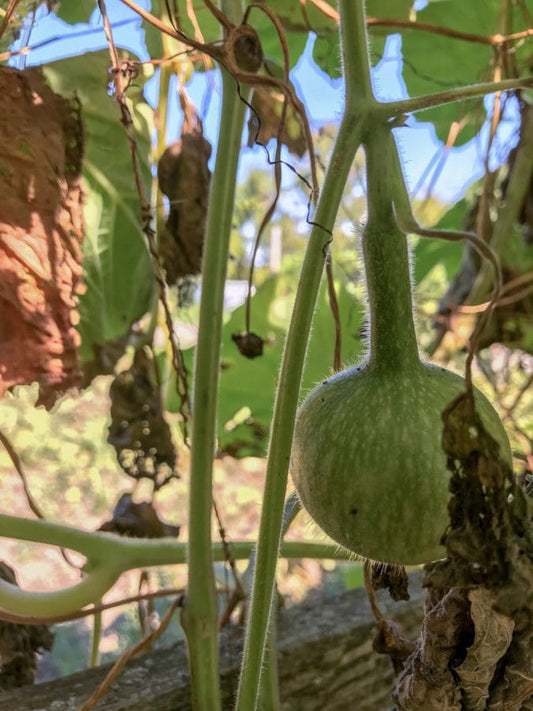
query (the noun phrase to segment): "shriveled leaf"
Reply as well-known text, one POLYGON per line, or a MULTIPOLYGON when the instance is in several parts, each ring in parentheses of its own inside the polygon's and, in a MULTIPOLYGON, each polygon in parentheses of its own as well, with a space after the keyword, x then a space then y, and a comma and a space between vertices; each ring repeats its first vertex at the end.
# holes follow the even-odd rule
POLYGON ((399 708, 411 711, 422 709, 426 711, 459 711, 463 709, 460 690, 456 685, 451 668, 454 661, 470 631, 471 623, 468 612, 470 605, 466 592, 458 589, 452 589, 441 597, 435 600, 428 601, 421 632, 415 651, 408 660, 402 672, 397 677, 393 698, 399 708))
POLYGON ((372 588, 376 590, 388 588, 391 598, 396 601, 405 600, 409 600, 408 583, 408 579, 406 569, 402 566, 381 563, 373 566, 371 570, 371 576, 372 588))
POLYGON ((63 391, 82 382, 78 356, 79 336, 73 325, 78 319, 76 295, 82 291, 81 246, 84 232, 83 207, 84 194, 80 177, 83 154, 83 131, 77 102, 54 94, 46 84, 40 71, 32 68, 22 72, 10 67, 0 67, 0 82, 3 110, 0 115, 0 192, 2 199, 0 218, 0 395, 14 385, 39 381, 41 403, 51 406, 63 391))
POLYGON ((152 503, 148 502, 134 503, 130 493, 125 493, 119 499, 114 509, 112 519, 104 523, 99 529, 101 531, 115 533, 119 535, 140 538, 179 537, 180 526, 164 523, 159 517, 152 503))
POLYGON ((130 368, 119 373, 110 386, 111 412, 111 422, 109 427, 108 442, 115 447, 119 463, 126 473, 136 479, 145 478, 152 480, 156 491, 175 477, 176 452, 172 440, 169 426, 164 417, 154 371, 155 363, 142 348, 135 353, 134 362, 130 368))
POLYGON ((232 339, 241 354, 247 358, 252 359, 261 356, 263 353, 264 342, 263 338, 252 332, 249 333, 233 334, 232 339))
POLYGON ((202 124, 192 104, 184 99, 182 107, 185 113, 185 118, 182 124, 180 139, 168 147, 160 158, 158 169, 158 178, 161 191, 169 198, 169 213, 165 228, 160 236, 159 251, 166 274, 167 284, 174 284, 182 277, 198 274, 201 270, 204 237, 210 179, 208 163, 211 152, 211 145, 203 136, 202 124))
MULTIPOLYGON (((66 95, 78 95, 84 108, 82 116, 87 132, 86 158, 84 164, 84 177, 88 195, 85 211, 87 230, 83 258, 83 277, 88 289, 80 300, 80 323, 78 328, 82 338, 81 352, 84 362, 91 362, 94 350, 127 334, 135 321, 148 311, 154 295, 154 282, 151 262, 143 233, 140 206, 133 173, 130 149, 117 104, 110 96, 109 56, 107 52, 94 52, 47 64, 46 75, 52 86, 66 95)), ((140 94, 136 79, 129 93, 142 175, 149 196, 151 183, 150 154, 151 111, 140 94)))
MULTIPOLYGON (((33 683, 39 654, 45 650, 50 651, 53 645, 54 635, 46 625, 29 625, 17 624, 0 621, 0 691, 16 688, 33 683)), ((15 570, 4 562, 0 562, 0 578, 18 587, 15 570)))
MULTIPOLYGON (((253 93, 251 103, 256 113, 251 114, 248 124, 248 146, 253 146, 256 141, 266 146, 271 138, 277 138, 282 114, 283 98, 279 93, 262 88, 256 88, 253 93)), ((285 124, 281 133, 281 142, 287 146, 288 150, 296 156, 301 157, 305 154, 307 147, 303 127, 299 117, 290 105, 286 112, 285 124)))
POLYGON ((461 681, 464 701, 469 711, 484 711, 489 696, 490 688, 498 662, 506 652, 511 642, 515 625, 512 619, 497 612, 494 608, 496 601, 495 596, 487 590, 482 588, 478 588, 469 591, 468 596, 471 603, 470 614, 474 627, 474 640, 468 651, 466 658, 455 670, 461 681))

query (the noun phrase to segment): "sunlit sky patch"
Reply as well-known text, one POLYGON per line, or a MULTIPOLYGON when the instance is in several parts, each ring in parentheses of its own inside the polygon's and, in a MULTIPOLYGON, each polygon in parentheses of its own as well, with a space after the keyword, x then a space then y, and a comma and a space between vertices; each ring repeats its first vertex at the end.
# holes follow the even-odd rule
MULTIPOLYGON (((437 137, 432 124, 423 121, 423 113, 416 117, 409 117, 406 127, 396 130, 407 181, 412 192, 416 188, 417 196, 424 197, 430 187, 434 196, 446 202, 452 202, 459 198, 471 183, 481 177, 484 171, 483 158, 487 138, 488 126, 484 127, 476 138, 460 147, 451 149, 444 157, 443 144, 437 137)), ((105 48, 106 44, 99 12, 95 9, 88 24, 68 25, 52 14, 47 14, 43 5, 30 32, 23 32, 19 41, 34 45, 52 38, 61 38, 33 51, 23 58, 15 58, 11 64, 21 67, 27 64, 39 64, 81 53, 105 48)), ((325 123, 334 123, 340 120, 343 104, 343 80, 332 80, 312 62, 313 39, 311 35, 305 51, 291 73, 291 77, 308 110, 312 126, 316 128, 325 123)), ((407 94, 402 74, 401 35, 395 34, 388 37, 382 58, 373 71, 373 83, 379 99, 385 101, 406 98, 407 94)), ((145 61, 148 57, 138 16, 117 0, 108 0, 108 13, 113 23, 116 44, 131 51, 145 61)), ((187 89, 200 112, 205 105, 209 107, 204 119, 204 129, 209 140, 214 143, 217 137, 220 100, 220 88, 217 76, 195 73, 187 89)), ((492 153, 490 166, 493 170, 506 156, 502 147, 513 142, 517 126, 517 111, 511 110, 500 128, 499 142, 492 153)), ((251 169, 267 167, 267 161, 264 150, 257 146, 242 152, 239 177, 243 181, 251 169)), ((170 104, 171 111, 167 138, 170 143, 179 135, 180 118, 175 95, 170 104)), ((158 73, 146 84, 146 99, 154 106, 157 101, 158 73)), ((285 170, 284 188, 294 184, 295 178, 292 172, 285 170)), ((285 152, 283 158, 294 165, 294 159, 285 152)), ((149 8, 151 0, 141 0, 140 5, 149 8)), ((425 6, 424 0, 420 0, 418 6, 425 6)), ((486 102, 488 107, 491 102, 490 97, 486 102)))

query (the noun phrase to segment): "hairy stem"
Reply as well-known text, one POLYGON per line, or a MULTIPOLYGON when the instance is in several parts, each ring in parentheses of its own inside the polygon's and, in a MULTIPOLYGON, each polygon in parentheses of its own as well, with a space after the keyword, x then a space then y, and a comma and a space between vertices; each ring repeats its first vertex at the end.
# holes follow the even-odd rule
POLYGON ((418 97, 390 102, 380 103, 380 111, 385 116, 394 117, 431 108, 442 105, 488 95, 492 93, 524 87, 533 87, 533 79, 529 77, 521 79, 509 79, 493 82, 485 82, 418 97))
POLYGON ((365 141, 368 217, 363 236, 363 253, 369 306, 370 334, 369 367, 383 367, 388 370, 416 365, 419 361, 418 350, 414 325, 407 239, 397 226, 393 209, 394 181, 397 177, 393 169, 394 138, 389 127, 376 125, 369 133, 365 141))
POLYGON ((367 115, 375 103, 371 87, 364 10, 362 1, 340 0, 343 55, 346 87, 346 107, 313 221, 313 226, 305 255, 280 371, 272 425, 252 598, 246 633, 243 662, 236 707, 237 711, 253 711, 256 707, 259 682, 272 600, 276 563, 278 555, 291 446, 299 392, 312 319, 334 222, 353 160, 361 141, 367 115))

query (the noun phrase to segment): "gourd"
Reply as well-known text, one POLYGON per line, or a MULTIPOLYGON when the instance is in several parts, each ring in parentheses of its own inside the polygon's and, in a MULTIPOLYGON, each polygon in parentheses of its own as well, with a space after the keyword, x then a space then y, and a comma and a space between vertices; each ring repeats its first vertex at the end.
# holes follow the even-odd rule
MULTIPOLYGON (((402 565, 426 563, 446 555, 440 540, 448 525, 449 473, 441 445, 442 425, 441 414, 446 405, 464 390, 464 379, 449 371, 422 361, 419 356, 415 333, 407 239, 396 224, 393 206, 393 177, 390 160, 392 135, 386 127, 369 135, 365 145, 367 176, 368 218, 361 238, 368 296, 370 333, 368 353, 365 362, 339 373, 321 383, 306 397, 297 414, 291 458, 291 475, 303 505, 314 520, 334 541, 357 554, 373 560, 402 565)), ((510 463, 511 453, 508 439, 499 417, 483 394, 475 390, 475 404, 484 426, 500 446, 501 456, 510 463)))

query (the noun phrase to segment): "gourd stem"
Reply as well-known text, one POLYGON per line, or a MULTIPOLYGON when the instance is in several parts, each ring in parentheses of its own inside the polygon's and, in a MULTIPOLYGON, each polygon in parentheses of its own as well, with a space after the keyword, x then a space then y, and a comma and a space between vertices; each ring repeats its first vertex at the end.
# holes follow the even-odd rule
POLYGON ((396 224, 393 208, 394 180, 404 178, 393 171, 394 139, 389 126, 384 125, 369 132, 365 141, 368 212, 368 220, 363 235, 363 252, 369 307, 370 333, 369 366, 393 369, 408 367, 420 364, 414 324, 407 239, 396 224))

